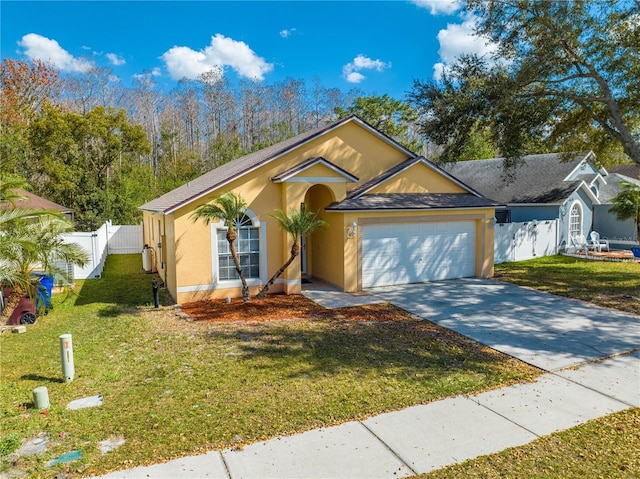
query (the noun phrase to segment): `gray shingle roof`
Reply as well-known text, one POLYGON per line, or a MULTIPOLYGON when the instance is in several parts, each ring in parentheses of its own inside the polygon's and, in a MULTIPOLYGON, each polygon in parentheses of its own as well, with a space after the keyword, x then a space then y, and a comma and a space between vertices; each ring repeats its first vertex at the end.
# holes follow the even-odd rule
POLYGON ((636 164, 625 164, 623 165, 616 165, 611 167, 607 167, 608 173, 617 173, 629 177, 636 179, 640 179, 640 165, 636 164))
POLYGON ((613 173, 605 176, 606 185, 601 186, 599 193, 599 199, 602 204, 612 204, 612 199, 621 192, 623 188, 621 183, 626 182, 636 184, 640 187, 640 180, 623 175, 621 174, 613 173))
POLYGON ((447 171, 485 196, 504 204, 523 204, 542 203, 555 204, 564 202, 580 184, 581 180, 563 181, 588 154, 584 153, 571 154, 568 159, 564 158, 566 154, 553 154, 531 155, 523 157, 523 161, 516 166, 514 170, 505 175, 502 158, 466 161, 444 166, 447 171))
POLYGON ((23 209, 40 209, 54 211, 65 214, 72 214, 73 212, 71 209, 22 189, 16 188, 13 192, 23 197, 25 199, 14 200, 13 205, 4 202, 0 203, 0 210, 5 210, 14 208, 23 209))
POLYGON ((443 209, 476 208, 495 207, 501 205, 491 200, 471 194, 463 193, 457 194, 453 193, 449 194, 435 193, 431 194, 417 193, 390 193, 386 194, 374 194, 364 195, 357 198, 348 198, 340 202, 328 206, 325 210, 334 211, 357 210, 420 210, 443 209))

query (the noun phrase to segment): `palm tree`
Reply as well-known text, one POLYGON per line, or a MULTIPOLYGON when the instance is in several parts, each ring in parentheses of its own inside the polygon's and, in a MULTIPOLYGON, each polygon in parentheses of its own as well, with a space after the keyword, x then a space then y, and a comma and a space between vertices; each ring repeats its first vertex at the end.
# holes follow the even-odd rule
POLYGON ((207 225, 214 220, 219 220, 223 222, 227 228, 226 238, 228 242, 232 258, 238 275, 242 283, 242 291, 243 301, 249 301, 249 291, 235 246, 235 241, 237 238, 237 234, 235 222, 237 218, 241 217, 245 212, 247 205, 240 195, 236 194, 231 191, 227 191, 220 196, 214 199, 212 203, 199 206, 191 216, 195 223, 198 219, 203 219, 207 225))
POLYGON ((26 187, 26 183, 23 179, 3 174, 4 175, 0 175, 0 203, 8 203, 12 207, 16 206, 14 201, 26 199, 15 190, 26 187))
POLYGON ((633 219, 637 230, 637 240, 640 245, 640 185, 628 182, 621 182, 623 189, 612 201, 613 205, 609 210, 615 214, 617 219, 622 221, 628 219, 633 219))
POLYGON ((299 211, 291 208, 288 215, 283 211, 278 209, 275 216, 272 216, 277 222, 281 230, 285 231, 292 237, 293 241, 289 259, 278 270, 265 285, 261 290, 257 297, 260 299, 264 298, 268 290, 278 277, 283 273, 299 254, 300 250, 299 242, 301 237, 309 235, 315 230, 326 225, 325 221, 321 219, 316 219, 317 213, 309 211, 299 211))
MULTIPOLYGON (((64 218, 60 213, 41 209, 25 208, 15 208, 15 202, 26 198, 15 190, 26 187, 26 183, 23 179, 16 177, 2 174, 0 177, 0 232, 16 222, 27 219, 32 219, 43 215, 64 218)), ((3 240, 8 240, 5 235, 0 235, 0 247, 3 240)))
POLYGON ((57 216, 40 214, 29 218, 21 217, 3 225, 2 240, 0 244, 0 254, 2 261, 0 268, 0 282, 12 285, 12 289, 0 318, 6 321, 20 301, 25 293, 34 299, 36 290, 33 272, 41 270, 50 276, 66 277, 66 268, 61 268, 60 264, 77 264, 81 266, 85 265, 89 259, 87 254, 78 244, 72 243, 68 244, 63 242, 61 235, 74 229, 72 223, 65 219, 57 216))
POLYGON ((57 213, 40 209, 15 208, 15 201, 24 198, 14 190, 25 186, 24 180, 3 176, 0 181, 0 284, 9 284, 13 290, 8 298, 0 318, 4 323, 26 292, 33 299, 36 290, 32 273, 37 270, 42 270, 48 275, 66 277, 66 268, 60 268, 59 262, 75 264, 82 266, 88 262, 88 255, 79 245, 62 243, 61 234, 72 230, 73 224, 57 213))

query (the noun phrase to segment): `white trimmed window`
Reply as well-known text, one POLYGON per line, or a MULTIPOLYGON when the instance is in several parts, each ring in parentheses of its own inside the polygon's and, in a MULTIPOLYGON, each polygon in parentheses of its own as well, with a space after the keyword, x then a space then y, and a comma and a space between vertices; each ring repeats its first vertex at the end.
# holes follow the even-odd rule
MULTIPOLYGON (((247 215, 243 215, 235 220, 235 226, 237 233, 237 238, 234 244, 236 249, 245 278, 260 278, 260 250, 259 227, 254 227, 251 220, 247 215)), ((217 233, 218 263, 219 275, 219 280, 235 280, 239 279, 231 253, 228 242, 226 238, 227 228, 216 229, 217 233)))
POLYGON ((576 238, 582 234, 582 210, 579 203, 575 203, 572 207, 570 212, 569 223, 569 233, 570 237, 576 238))

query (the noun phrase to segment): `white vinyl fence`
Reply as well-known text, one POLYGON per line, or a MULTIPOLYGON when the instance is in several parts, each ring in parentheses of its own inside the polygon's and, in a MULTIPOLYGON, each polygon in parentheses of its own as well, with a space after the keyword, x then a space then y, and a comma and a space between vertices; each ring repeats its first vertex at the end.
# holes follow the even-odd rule
POLYGON ((536 221, 521 223, 507 223, 495 225, 494 257, 494 264, 506 262, 520 261, 545 256, 557 254, 558 250, 557 239, 558 220, 550 221, 536 221))
POLYGON ((109 220, 96 231, 92 232, 75 232, 62 235, 65 243, 77 243, 88 253, 90 260, 84 267, 73 266, 73 279, 100 278, 108 254, 127 254, 140 253, 143 248, 143 234, 142 225, 112 225, 109 220))

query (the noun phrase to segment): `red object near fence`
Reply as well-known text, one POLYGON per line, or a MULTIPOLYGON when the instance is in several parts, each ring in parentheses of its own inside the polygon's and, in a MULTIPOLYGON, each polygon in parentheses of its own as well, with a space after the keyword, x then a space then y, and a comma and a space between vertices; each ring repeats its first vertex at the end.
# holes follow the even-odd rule
MULTIPOLYGON (((37 317, 37 312, 36 307, 27 294, 20 299, 20 301, 17 306, 10 316, 7 325, 16 325, 35 324, 37 317)), ((9 288, 3 289, 3 296, 6 300, 13 291, 9 288)))

